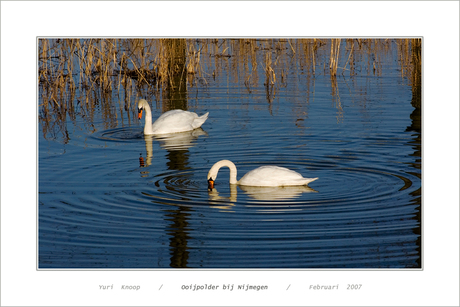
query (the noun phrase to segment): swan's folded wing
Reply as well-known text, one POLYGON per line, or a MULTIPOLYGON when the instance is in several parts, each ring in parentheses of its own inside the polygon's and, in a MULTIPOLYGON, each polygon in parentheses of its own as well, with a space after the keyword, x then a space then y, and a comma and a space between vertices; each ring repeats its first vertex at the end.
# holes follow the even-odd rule
MULTIPOLYGON (((180 110, 171 110, 161 115, 153 124, 153 132, 156 134, 172 133, 183 132, 193 130, 201 126, 202 122, 199 126, 193 123, 199 118, 196 113, 180 110)), ((203 122, 206 120, 205 118, 203 122)))
POLYGON ((288 186, 305 185, 317 179, 318 178, 303 178, 302 175, 292 170, 286 168, 275 166, 263 166, 249 172, 238 182, 240 185, 257 186, 288 186))

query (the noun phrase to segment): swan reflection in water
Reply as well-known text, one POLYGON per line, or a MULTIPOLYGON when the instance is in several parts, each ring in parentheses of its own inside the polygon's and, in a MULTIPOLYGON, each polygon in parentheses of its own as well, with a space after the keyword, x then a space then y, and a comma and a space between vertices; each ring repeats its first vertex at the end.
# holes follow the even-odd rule
MULTIPOLYGON (((194 130, 185 132, 166 134, 150 136, 155 140, 159 141, 161 147, 167 150, 180 150, 187 149, 194 146, 196 140, 199 136, 206 135, 207 137, 207 133, 201 128, 199 128, 194 130)), ((147 137, 149 136, 144 136, 147 137)))
POLYGON ((319 192, 307 186, 294 186, 272 187, 241 186, 240 185, 230 184, 230 197, 220 196, 218 191, 214 188, 209 188, 208 193, 211 204, 216 204, 215 201, 220 201, 218 202, 227 201, 234 203, 237 201, 237 188, 241 189, 245 193, 252 198, 256 200, 270 201, 270 200, 274 201, 289 200, 294 199, 300 197, 302 193, 306 193, 319 192))
POLYGON ((140 167, 150 166, 152 164, 153 152, 153 141, 158 141, 162 148, 168 151, 176 151, 185 150, 194 146, 196 141, 199 136, 206 135, 207 137, 207 133, 201 128, 199 128, 192 131, 188 131, 184 132, 167 134, 157 135, 143 135, 145 143, 146 152, 147 154, 145 159, 141 157, 143 161, 143 165, 140 161, 140 167))
POLYGON ((284 200, 293 199, 299 197, 303 193, 305 193, 318 192, 308 186, 295 186, 273 187, 264 187, 242 186, 238 187, 251 197, 257 200, 284 200))

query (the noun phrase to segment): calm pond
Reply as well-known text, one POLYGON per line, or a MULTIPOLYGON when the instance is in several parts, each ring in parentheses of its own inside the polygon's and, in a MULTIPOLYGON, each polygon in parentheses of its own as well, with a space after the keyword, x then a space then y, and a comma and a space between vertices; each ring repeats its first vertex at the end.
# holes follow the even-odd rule
POLYGON ((38 160, 38 268, 43 269, 89 268, 93 269, 122 268, 154 269, 163 268, 420 268, 422 263, 421 244, 421 78, 420 41, 397 39, 382 40, 332 39, 176 40, 76 40, 40 39, 39 43, 38 160), (221 168, 213 190, 207 190, 207 174, 213 163, 223 159, 233 160, 238 170, 238 179, 252 169, 265 165, 281 166, 318 179, 307 186, 276 188, 249 187, 229 185, 229 168, 221 168), (167 110, 178 108, 202 114, 209 112, 209 118, 199 130, 164 136, 143 136, 144 118, 137 120, 137 103, 142 97, 150 103, 154 120, 167 110), (155 54, 162 42, 178 53, 162 59, 155 54), (335 50, 338 64, 336 76, 331 65, 335 50), (170 70, 167 81, 162 73, 165 62, 170 70), (114 63, 108 65, 105 58, 115 58, 114 63))

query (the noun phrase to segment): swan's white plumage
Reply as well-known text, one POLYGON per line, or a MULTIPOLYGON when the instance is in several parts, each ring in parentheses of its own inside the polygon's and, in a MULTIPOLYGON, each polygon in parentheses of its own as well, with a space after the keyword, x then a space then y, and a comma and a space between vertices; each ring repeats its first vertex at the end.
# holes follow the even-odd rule
POLYGON ((239 185, 258 186, 287 186, 306 185, 309 183, 319 178, 305 178, 300 174, 292 170, 283 167, 273 166, 262 166, 258 168, 250 171, 243 176, 238 182, 239 185))
POLYGON ((237 170, 235 165, 230 160, 221 160, 213 165, 208 174, 208 182, 212 177, 212 181, 215 181, 219 170, 222 167, 229 167, 230 171, 230 184, 235 184, 247 186, 259 186, 263 187, 274 186, 296 186, 305 185, 319 178, 305 178, 300 174, 292 170, 283 167, 273 166, 263 166, 250 171, 237 182, 237 170))
POLYGON ((156 135, 163 134, 174 133, 190 131, 199 128, 207 120, 209 112, 199 117, 196 113, 182 110, 174 110, 168 111, 163 114, 152 124, 152 115, 150 107, 147 101, 143 99, 141 99, 138 104, 139 113, 140 117, 145 109, 145 119, 144 134, 148 135, 152 134, 156 135))

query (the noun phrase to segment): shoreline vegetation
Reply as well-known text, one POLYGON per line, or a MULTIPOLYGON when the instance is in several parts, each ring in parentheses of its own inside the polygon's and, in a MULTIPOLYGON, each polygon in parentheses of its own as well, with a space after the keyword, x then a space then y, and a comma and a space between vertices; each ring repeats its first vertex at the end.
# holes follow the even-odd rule
POLYGON ((136 120, 136 103, 139 98, 144 98, 153 103, 164 112, 174 108, 187 109, 187 93, 194 89, 198 91, 212 85, 216 78, 231 78, 249 93, 264 87, 267 102, 271 103, 281 89, 287 87, 288 76, 301 74, 305 76, 308 87, 314 86, 315 75, 329 75, 331 84, 331 94, 335 100, 338 112, 342 112, 337 82, 338 78, 352 79, 356 76, 382 76, 386 61, 394 61, 396 51, 402 79, 412 87, 413 96, 412 104, 416 109, 421 109, 422 42, 420 38, 402 39, 340 39, 291 39, 285 38, 267 39, 153 39, 38 38, 38 112, 44 135, 53 138, 59 135, 68 141, 66 120, 75 121, 77 116, 84 117, 87 124, 92 126, 97 106, 108 124, 125 114, 130 122, 136 120))

